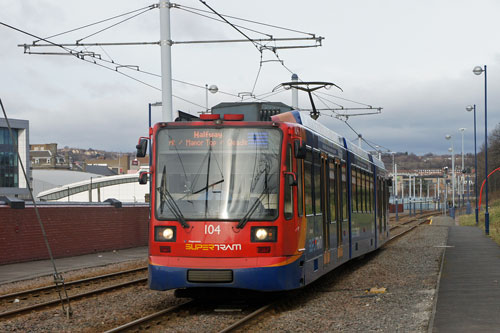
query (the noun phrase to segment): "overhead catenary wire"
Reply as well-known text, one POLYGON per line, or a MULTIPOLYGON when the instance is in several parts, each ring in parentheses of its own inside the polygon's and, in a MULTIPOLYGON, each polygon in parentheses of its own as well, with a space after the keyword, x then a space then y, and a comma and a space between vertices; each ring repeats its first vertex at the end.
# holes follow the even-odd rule
MULTIPOLYGON (((252 20, 237 17, 228 15, 226 14, 221 14, 219 15, 233 19, 244 21, 244 22, 256 24, 274 28, 287 31, 292 32, 309 35, 315 38, 315 34, 288 28, 278 26, 252 20)), ((176 5, 176 7, 181 8, 186 8, 206 13, 213 14, 213 12, 197 8, 187 6, 183 5, 176 5)))
MULTIPOLYGON (((360 139, 364 142, 374 150, 377 151, 379 150, 374 146, 371 144, 374 142, 370 142, 367 140, 359 133, 349 124, 347 120, 342 120, 348 127, 350 129, 356 134, 358 138, 362 138, 360 139)), ((383 147, 380 145, 376 144, 374 145, 378 145, 379 147, 383 147)), ((327 116, 334 117, 330 115, 329 115, 325 115, 327 116)))
MULTIPOLYGON (((231 26, 241 34, 256 47, 261 55, 261 60, 257 74, 252 89, 252 95, 254 92, 262 70, 262 50, 268 50, 272 51, 276 58, 287 71, 292 74, 296 73, 290 69, 279 56, 277 52, 276 40, 274 47, 269 47, 253 39, 238 28, 245 29, 270 37, 273 35, 252 29, 237 26, 233 23, 228 21, 226 17, 232 19, 282 30, 297 33, 304 34, 315 38, 315 34, 293 29, 232 16, 219 13, 209 6, 206 1, 200 0, 201 3, 211 10, 211 12, 206 10, 177 4, 173 4, 172 8, 187 10, 195 14, 206 13, 212 15, 216 15, 222 19, 217 21, 224 22, 231 26)), ((121 17, 128 15, 135 14, 110 26, 77 40, 77 43, 83 40, 124 22, 153 9, 158 8, 158 4, 154 4, 118 15, 73 29, 54 35, 52 36, 58 36, 85 28, 121 17)), ((97 62, 107 62, 100 57, 97 59, 96 55, 87 54, 79 58, 84 61, 96 64, 107 69, 116 71, 126 77, 157 90, 159 89, 148 83, 126 74, 118 70, 118 67, 133 70, 130 66, 119 65, 112 69, 97 62), (88 61, 86 57, 91 57, 95 61, 88 61)), ((95 46, 100 46, 103 51, 108 57, 111 64, 117 64, 102 47, 101 43, 95 43, 95 46)), ((160 77, 159 75, 140 70, 137 66, 137 72, 154 75, 160 77)), ((50 45, 61 47, 61 44, 49 43, 50 45)), ((203 15, 211 19, 215 18, 205 15, 203 15)), ((233 94, 226 93, 231 96, 237 97, 233 94)), ((37 54, 33 52, 26 52, 30 54, 37 54)), ((66 52, 71 53, 68 49, 65 49, 66 52)), ((38 39, 35 43, 44 39, 38 39)), ((191 103, 198 106, 200 104, 191 103)), ((146 43, 150 45, 155 43, 146 43)), ((177 95, 173 97, 179 98, 177 95)), ((358 103, 364 105, 368 104, 358 103)), ((71 51, 78 52, 76 50, 71 51)), ((204 89, 204 87, 199 88, 204 89)), ((351 101, 357 103, 359 102, 351 101)))
POLYGON ((129 20, 130 20, 151 10, 156 7, 150 7, 134 15, 115 23, 109 26, 98 31, 88 35, 76 41, 78 43, 85 39, 90 38, 88 37, 94 36, 100 33, 110 29, 129 20))
MULTIPOLYGON (((261 55, 261 61, 259 64, 259 68, 252 90, 252 94, 254 93, 262 68, 262 54, 263 50, 272 50, 281 65, 291 73, 293 73, 284 63, 276 52, 276 46, 272 48, 266 46, 254 40, 240 30, 233 24, 212 8, 204 1, 199 0, 212 11, 212 15, 216 15, 220 17, 222 21, 228 24, 234 28, 256 47, 261 55)), ((133 69, 134 66, 117 64, 102 47, 105 43, 94 43, 95 45, 88 43, 82 43, 82 46, 99 46, 108 57, 110 64, 117 65, 114 70, 127 77, 146 85, 158 89, 143 81, 118 71, 118 68, 123 68, 131 70, 136 70, 139 72, 160 77, 159 75, 140 70, 138 67, 133 69)), ((83 40, 124 22, 153 9, 159 7, 156 5, 151 5, 140 9, 113 17, 116 18, 134 13, 136 14, 112 25, 77 40, 77 44, 74 46, 79 46, 79 43, 83 40)), ((315 37, 315 35, 305 32, 286 28, 245 19, 241 19, 243 21, 262 25, 308 35, 315 37)), ((100 56, 93 54, 86 54, 83 56, 77 58, 87 61, 86 57, 94 58, 93 63, 111 70, 113 69, 96 62, 108 62, 100 56)), ((77 30, 110 20, 110 19, 103 20, 58 34, 58 36, 62 34, 77 30)), ((25 53, 32 54, 57 54, 55 53, 36 53, 30 51, 26 52, 27 47, 29 49, 30 45, 24 45, 25 49, 25 53)), ((66 53, 79 52, 73 49, 65 48, 66 53)), ((250 29, 255 32, 271 37, 272 35, 250 29)), ((62 44, 50 43, 48 46, 62 46, 62 44)), ((181 9, 184 6, 175 5, 172 7, 181 9)), ((199 10, 203 12, 209 13, 211 12, 199 10)), ((232 17, 239 20, 240 18, 232 17)), ((294 40, 294 38, 290 38, 290 40, 294 40)), ((131 45, 135 43, 127 43, 131 45)), ((37 41, 43 40, 42 38, 37 41)))
MULTIPOLYGON (((79 51, 62 46, 49 40, 35 35, 21 29, 17 28, 5 23, 0 21, 0 25, 1 25, 29 36, 43 41, 59 47, 66 51, 68 54, 73 56, 81 60, 101 67, 115 72, 142 84, 150 87, 156 90, 161 91, 161 89, 127 74, 117 70, 116 68, 111 68, 97 62, 96 59, 90 60, 84 58, 87 57, 94 57, 90 55, 79 56, 79 51)), ((187 100, 175 95, 171 95, 174 97, 185 101, 199 107, 204 108, 204 106, 187 100)), ((97 59, 105 62, 107 62, 102 59, 97 59)))
POLYGON ((221 15, 206 3, 207 2, 203 0, 199 0, 199 1, 212 11, 212 12, 218 16, 242 35, 250 41, 251 41, 256 48, 260 51, 258 45, 262 45, 253 41, 253 40, 237 27, 226 19, 225 17, 221 15))
MULTIPOLYGON (((219 22, 224 23, 228 23, 223 20, 212 17, 191 11, 181 7, 177 8, 179 9, 186 12, 213 20, 219 22)), ((263 35, 269 37, 267 38, 272 38, 272 35, 267 34, 263 32, 249 28, 240 25, 236 25, 236 23, 234 26, 245 30, 263 35)))
POLYGON ((359 102, 345 98, 323 92, 318 92, 318 94, 326 95, 329 96, 343 100, 354 103, 362 105, 368 107, 372 107, 372 105, 367 104, 359 102))
POLYGON ((147 8, 157 8, 159 4, 155 4, 144 7, 131 11, 121 14, 105 19, 76 28, 72 29, 43 38, 41 38, 38 40, 33 42, 33 43, 37 43, 39 41, 56 37, 69 33, 89 27, 95 25, 109 21, 117 18, 131 14, 136 12, 141 11, 147 8))
POLYGON ((263 65, 262 59, 263 55, 261 49, 260 54, 260 59, 259 66, 256 77, 254 83, 251 93, 253 95, 259 78, 262 68, 262 63, 263 65))

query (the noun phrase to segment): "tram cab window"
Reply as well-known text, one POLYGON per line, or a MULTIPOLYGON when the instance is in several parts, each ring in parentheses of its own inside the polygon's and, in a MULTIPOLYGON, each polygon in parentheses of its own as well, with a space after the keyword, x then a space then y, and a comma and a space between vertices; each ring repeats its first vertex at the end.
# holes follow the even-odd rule
MULTIPOLYGON (((285 178, 284 197, 284 215, 286 219, 291 219, 293 216, 293 188, 290 183, 290 177, 286 176, 285 178)), ((292 149, 290 143, 287 147, 285 160, 286 170, 288 172, 293 172, 292 165, 292 149)))

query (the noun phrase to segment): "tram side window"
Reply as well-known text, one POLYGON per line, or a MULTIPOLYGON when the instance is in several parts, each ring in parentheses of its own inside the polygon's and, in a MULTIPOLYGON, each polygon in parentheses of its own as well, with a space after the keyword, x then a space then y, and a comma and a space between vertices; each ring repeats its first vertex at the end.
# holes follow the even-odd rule
MULTIPOLYGON (((293 188, 290 184, 288 174, 285 178, 284 199, 284 214, 286 219, 291 219, 293 216, 293 188)), ((286 152, 286 169, 289 173, 293 171, 292 166, 292 150, 291 145, 288 145, 286 152)))
POLYGON ((363 213, 363 194, 362 179, 362 175, 360 170, 359 169, 356 171, 357 181, 357 211, 361 213, 362 211, 363 213))
POLYGON ((347 167, 345 163, 343 162, 341 166, 342 172, 342 176, 341 174, 342 180, 342 219, 346 221, 349 217, 348 212, 348 202, 347 173, 347 167))
POLYGON ((317 215, 321 213, 321 181, 320 183, 321 177, 321 166, 320 153, 315 151, 314 156, 314 191, 315 193, 314 198, 315 214, 317 215))
POLYGON ((374 188, 373 183, 373 174, 370 174, 369 177, 369 196, 370 208, 370 212, 373 213, 374 209, 373 196, 373 192, 374 188))
POLYGON ((389 196, 388 185, 387 181, 384 181, 383 186, 384 184, 384 204, 383 208, 384 224, 384 230, 388 229, 387 228, 387 211, 389 196))
POLYGON ((312 184, 312 154, 310 150, 307 150, 306 154, 306 158, 304 161, 304 173, 305 189, 304 187, 305 195, 305 205, 306 215, 310 215, 313 214, 313 206, 312 189, 313 191, 312 184))
POLYGON ((298 216, 302 216, 303 214, 303 178, 302 180, 303 167, 302 160, 300 159, 296 159, 297 166, 296 171, 297 169, 297 181, 298 185, 297 186, 297 206, 298 216))
POLYGON ((351 188, 352 212, 356 212, 357 210, 357 172, 355 168, 353 167, 351 171, 351 182, 352 184, 351 188))
POLYGON ((381 233, 383 229, 381 217, 381 210, 382 206, 381 197, 381 185, 380 178, 377 178, 376 181, 376 190, 377 210, 377 217, 378 221, 379 231, 381 233))
POLYGON ((337 190, 336 186, 337 182, 336 175, 336 168, 337 166, 332 159, 329 162, 329 187, 330 195, 329 193, 330 199, 329 198, 330 217, 330 221, 336 221, 338 220, 336 207, 337 207, 337 190))
POLYGON ((360 170, 359 169, 357 173, 358 175, 358 211, 360 212, 364 212, 364 191, 363 172, 360 170))
POLYGON ((377 199, 378 203, 377 207, 378 209, 378 213, 379 223, 382 224, 382 209, 383 205, 382 200, 382 186, 383 184, 379 178, 377 181, 377 199))
POLYGON ((365 172, 365 210, 368 214, 370 211, 370 186, 368 182, 369 182, 370 176, 368 173, 369 172, 365 172))
POLYGON ((364 171, 360 170, 358 170, 358 176, 360 193, 359 204, 360 205, 359 209, 361 212, 365 212, 366 211, 365 206, 365 182, 364 171))

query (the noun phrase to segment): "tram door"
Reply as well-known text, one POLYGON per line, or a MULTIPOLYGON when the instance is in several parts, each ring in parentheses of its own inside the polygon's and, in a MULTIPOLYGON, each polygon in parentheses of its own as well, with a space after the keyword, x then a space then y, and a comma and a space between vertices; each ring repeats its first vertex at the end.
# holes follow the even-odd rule
MULTIPOLYGON (((330 184, 329 189, 329 202, 330 224, 330 243, 332 248, 341 248, 342 244, 342 239, 341 198, 341 172, 340 161, 337 159, 329 159, 329 180, 330 184)), ((336 254, 339 256, 339 253, 336 254)))
POLYGON ((330 239, 329 235, 330 231, 330 224, 328 211, 329 205, 329 169, 328 156, 322 153, 321 156, 321 203, 323 231, 323 247, 324 251, 323 255, 324 261, 324 265, 327 266, 330 262, 330 239))

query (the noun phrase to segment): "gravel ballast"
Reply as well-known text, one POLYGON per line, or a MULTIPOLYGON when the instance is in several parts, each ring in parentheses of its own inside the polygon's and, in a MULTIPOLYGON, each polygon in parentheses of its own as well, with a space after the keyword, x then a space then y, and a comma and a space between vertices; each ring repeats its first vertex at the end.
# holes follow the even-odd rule
MULTIPOLYGON (((374 253, 345 265, 310 286, 290 294, 289 300, 279 304, 271 313, 262 315, 244 327, 240 331, 278 332, 364 332, 368 331, 391 332, 426 332, 433 306, 440 264, 449 228, 432 225, 422 225, 374 253), (365 291, 375 287, 386 288, 385 293, 372 294, 365 291)), ((59 307, 29 314, 0 322, 0 332, 88 332, 103 331, 145 315, 184 301, 175 298, 172 291, 165 292, 149 291, 146 286, 137 286, 115 291, 93 298, 86 299, 71 303, 75 314, 68 320, 64 317, 59 307)), ((185 314, 186 325, 152 329, 167 332, 204 332, 215 331, 221 328, 220 324, 233 321, 230 314, 221 314, 207 309, 198 315, 185 314)), ((15 289, 22 288, 23 283, 37 285, 33 280, 15 283, 15 289)), ((5 285, 0 287, 4 294, 10 289, 5 285)))

